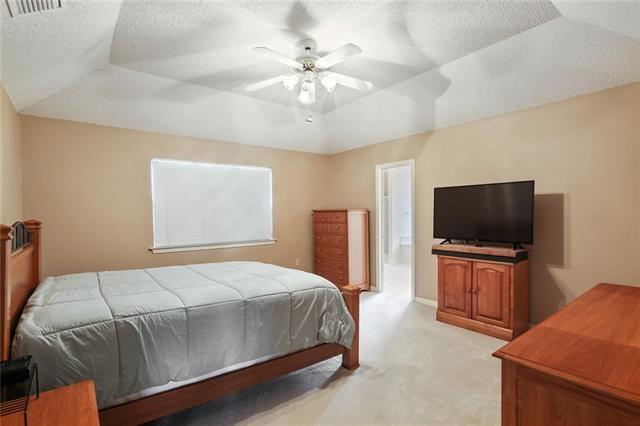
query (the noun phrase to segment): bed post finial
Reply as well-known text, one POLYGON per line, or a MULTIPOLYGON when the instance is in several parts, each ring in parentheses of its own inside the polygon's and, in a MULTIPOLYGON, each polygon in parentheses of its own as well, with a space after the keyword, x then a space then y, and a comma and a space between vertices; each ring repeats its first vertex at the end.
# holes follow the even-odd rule
POLYGON ((351 347, 350 349, 345 349, 342 359, 342 366, 350 370, 355 369, 359 367, 359 318, 360 296, 361 288, 351 285, 341 287, 341 290, 345 303, 355 323, 355 330, 351 347))
POLYGON ((30 230, 35 229, 40 229, 42 226, 42 222, 39 221, 34 219, 30 219, 23 222, 30 230))

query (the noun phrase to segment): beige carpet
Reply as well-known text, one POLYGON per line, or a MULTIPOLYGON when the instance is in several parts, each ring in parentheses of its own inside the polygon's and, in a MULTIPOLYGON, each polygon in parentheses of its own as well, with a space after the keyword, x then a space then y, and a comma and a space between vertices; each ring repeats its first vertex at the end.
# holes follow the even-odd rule
POLYGON ((440 425, 498 425, 500 421, 500 360, 491 357, 491 353, 503 345, 503 341, 437 322, 433 308, 387 294, 367 293, 362 296, 361 329, 361 367, 353 372, 341 369, 338 357, 268 383, 214 402, 156 421, 155 425, 302 424, 417 424, 440 425))

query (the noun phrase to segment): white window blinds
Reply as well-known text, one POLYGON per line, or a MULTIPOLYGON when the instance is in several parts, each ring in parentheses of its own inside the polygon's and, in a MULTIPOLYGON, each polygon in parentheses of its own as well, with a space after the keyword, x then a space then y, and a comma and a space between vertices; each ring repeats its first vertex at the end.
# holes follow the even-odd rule
POLYGON ((154 248, 171 248, 225 245, 262 242, 273 240, 272 222, 272 193, 271 168, 187 162, 161 159, 152 159, 151 164, 153 214, 154 248))

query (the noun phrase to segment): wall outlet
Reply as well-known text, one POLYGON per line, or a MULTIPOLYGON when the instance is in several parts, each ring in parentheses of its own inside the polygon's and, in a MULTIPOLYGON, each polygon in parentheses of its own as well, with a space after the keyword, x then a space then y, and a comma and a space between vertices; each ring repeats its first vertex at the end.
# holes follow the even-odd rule
POLYGON ((295 259, 295 266, 300 266, 300 259, 295 259))

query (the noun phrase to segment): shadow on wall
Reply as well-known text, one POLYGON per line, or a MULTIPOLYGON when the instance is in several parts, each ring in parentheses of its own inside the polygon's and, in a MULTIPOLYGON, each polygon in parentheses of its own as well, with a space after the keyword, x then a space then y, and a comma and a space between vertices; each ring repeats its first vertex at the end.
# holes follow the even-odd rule
POLYGON ((565 258, 565 236, 567 230, 564 218, 567 199, 565 194, 536 194, 534 212, 534 244, 530 256, 531 281, 530 286, 530 321, 537 324, 551 315, 565 305, 566 301, 562 283, 554 271, 558 269, 567 269, 569 260, 565 258))

